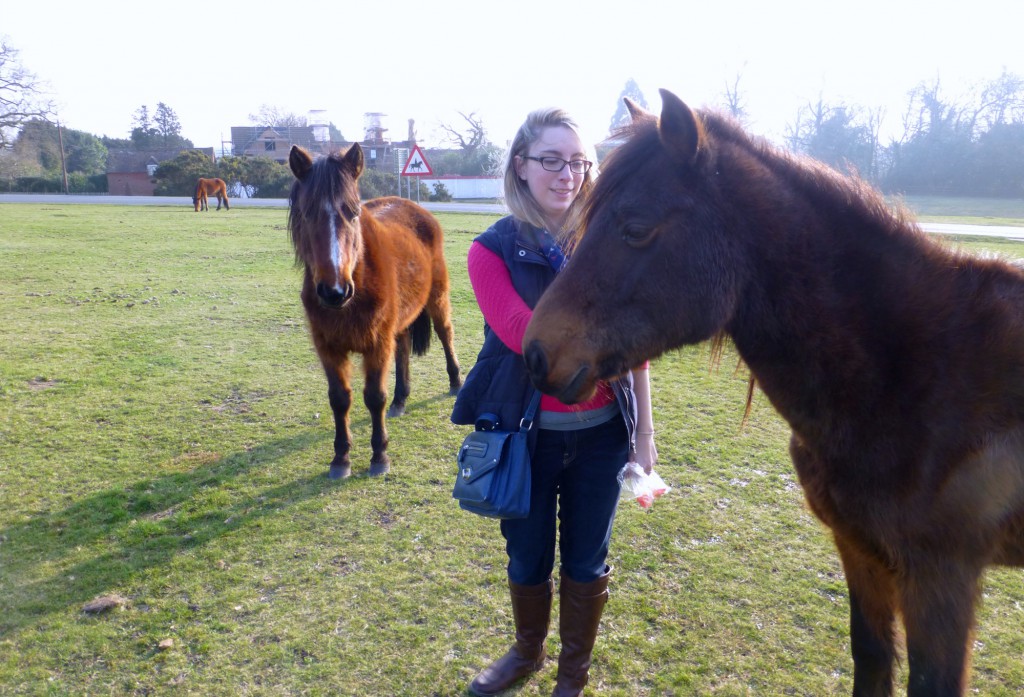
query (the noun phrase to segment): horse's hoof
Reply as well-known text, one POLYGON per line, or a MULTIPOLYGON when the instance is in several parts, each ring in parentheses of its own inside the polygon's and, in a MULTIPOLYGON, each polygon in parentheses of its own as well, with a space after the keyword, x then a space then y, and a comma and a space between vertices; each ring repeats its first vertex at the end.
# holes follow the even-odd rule
POLYGON ((369 476, 382 476, 390 471, 390 461, 378 462, 371 462, 369 472, 369 476))
POLYGON ((454 385, 450 388, 449 392, 449 396, 457 396, 461 388, 461 385, 454 385))
POLYGON ((334 480, 347 478, 351 476, 351 467, 349 463, 335 464, 332 463, 329 468, 328 477, 329 479, 334 480))
POLYGON ((392 404, 387 413, 387 418, 394 418, 402 416, 405 412, 405 405, 400 405, 392 404))

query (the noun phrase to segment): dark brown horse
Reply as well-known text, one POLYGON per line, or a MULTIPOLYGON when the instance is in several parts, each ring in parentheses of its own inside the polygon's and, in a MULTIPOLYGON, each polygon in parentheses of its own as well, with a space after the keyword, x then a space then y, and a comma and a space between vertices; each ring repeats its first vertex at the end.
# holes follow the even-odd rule
POLYGON ((212 195, 216 196, 218 201, 217 210, 220 211, 222 202, 226 210, 230 208, 226 184, 223 179, 217 178, 208 179, 206 178, 198 178, 193 197, 193 203, 196 212, 208 210, 208 197, 212 195))
POLYGON ((892 691, 896 617, 903 617, 911 697, 963 694, 968 677, 975 602, 986 565, 1024 565, 1024 274, 1006 262, 950 251, 929 238, 862 182, 772 148, 723 117, 692 110, 664 90, 660 120, 630 104, 633 120, 623 145, 609 156, 583 217, 584 231, 568 265, 539 302, 524 338, 525 354, 535 385, 569 403, 587 398, 594 384, 675 347, 728 335, 760 386, 792 428, 791 455, 811 509, 833 532, 848 582, 855 695, 889 695, 892 691))
POLYGON ((334 456, 328 473, 331 478, 349 477, 351 437, 347 420, 351 402, 349 353, 361 353, 365 380, 363 400, 370 413, 372 425, 370 475, 383 474, 389 470, 388 437, 384 418, 387 395, 385 384, 393 356, 396 364, 396 384, 388 417, 403 415, 410 390, 409 350, 421 356, 429 347, 431 322, 443 346, 451 394, 456 394, 461 384, 460 369, 454 352, 447 268, 443 252, 443 232, 438 222, 428 211, 410 201, 395 197, 378 198, 361 205, 357 181, 364 167, 362 149, 356 143, 343 154, 336 153, 314 161, 304 149, 293 145, 288 160, 296 180, 290 194, 289 226, 297 261, 305 270, 301 295, 313 343, 326 373, 329 399, 335 422, 334 456))

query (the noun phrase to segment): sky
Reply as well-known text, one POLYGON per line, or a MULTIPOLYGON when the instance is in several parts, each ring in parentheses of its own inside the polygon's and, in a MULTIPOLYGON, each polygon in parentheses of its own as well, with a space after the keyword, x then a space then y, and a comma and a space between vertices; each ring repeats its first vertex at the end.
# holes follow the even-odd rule
POLYGON ((391 139, 405 141, 413 118, 418 142, 431 147, 443 143, 442 124, 463 129, 462 112, 479 118, 492 142, 504 147, 531 109, 560 106, 576 117, 588 142, 603 140, 627 80, 635 79, 652 111, 660 110, 659 88, 669 89, 693 107, 722 105, 726 88, 737 80, 750 131, 780 141, 800 108, 818 100, 884 110, 883 129, 898 135, 911 88, 940 80, 941 94, 954 101, 1006 71, 1024 77, 1020 0, 860 0, 846 4, 821 0, 704 0, 552 1, 420 0, 314 2, 216 2, 197 12, 189 4, 111 0, 36 2, 11 0, 0 5, 0 34, 19 52, 22 65, 48 86, 64 126, 101 136, 128 137, 137 108, 165 103, 178 114, 182 135, 199 147, 220 147, 233 126, 247 126, 263 105, 303 116, 322 109, 347 140, 362 140, 367 112, 381 113, 391 139))

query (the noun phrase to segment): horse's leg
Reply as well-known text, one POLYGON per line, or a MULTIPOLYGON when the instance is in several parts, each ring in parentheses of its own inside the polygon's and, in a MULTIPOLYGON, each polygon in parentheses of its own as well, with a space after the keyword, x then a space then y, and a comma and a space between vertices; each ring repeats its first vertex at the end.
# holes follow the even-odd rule
POLYGON ((446 369, 449 379, 450 388, 449 395, 456 395, 461 387, 462 381, 460 374, 460 367, 454 349, 454 333, 451 321, 451 311, 449 298, 446 292, 436 292, 428 307, 428 313, 431 318, 435 332, 442 344, 446 363, 446 369))
POLYGON ((222 197, 219 191, 216 195, 217 201, 217 211, 221 210, 222 197))
POLYGON ((896 657, 894 630, 897 597, 893 575, 882 563, 857 551, 854 546, 836 535, 836 545, 842 561, 850 595, 850 624, 851 652, 854 664, 854 697, 890 697, 893 687, 893 667, 896 657))
POLYGON ((407 399, 411 391, 410 382, 410 370, 411 336, 409 330, 396 335, 395 346, 395 369, 396 377, 395 388, 392 402, 387 414, 389 418, 404 415, 407 399))
POLYGON ((980 565, 951 556, 925 557, 921 556, 912 559, 900 589, 906 634, 909 671, 908 697, 961 697, 967 683, 970 661, 968 644, 971 640, 974 620, 974 607, 982 569, 980 565))
POLYGON ((334 457, 330 465, 328 476, 331 480, 351 476, 351 467, 349 453, 351 446, 351 435, 349 430, 348 415, 351 404, 350 371, 350 364, 346 355, 337 365, 323 364, 328 384, 328 394, 335 424, 334 457))
POLYGON ((388 350, 382 349, 376 352, 367 352, 363 354, 363 361, 365 380, 363 395, 364 403, 370 414, 372 430, 371 439, 372 453, 369 474, 373 476, 384 474, 390 470, 390 460, 387 454, 388 437, 385 416, 385 408, 387 397, 385 382, 389 370, 393 343, 388 343, 388 350))

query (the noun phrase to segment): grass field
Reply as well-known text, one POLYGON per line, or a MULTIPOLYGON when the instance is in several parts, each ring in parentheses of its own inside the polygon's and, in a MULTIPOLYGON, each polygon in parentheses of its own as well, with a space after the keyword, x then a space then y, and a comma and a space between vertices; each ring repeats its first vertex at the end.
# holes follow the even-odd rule
POLYGON ((906 196, 901 199, 916 215, 921 221, 936 222, 955 222, 964 224, 1024 226, 1024 199, 1003 199, 956 197, 918 196, 906 196))
MULTIPOLYGON (((333 433, 324 380, 306 334, 283 209, 236 208, 197 216, 190 208, 0 204, 0 693, 7 695, 460 695, 480 667, 506 650, 511 622, 498 524, 461 512, 450 498, 456 449, 466 429, 452 426, 443 357, 438 345, 413 363, 413 390, 406 415, 390 423, 392 473, 368 479, 369 423, 361 404, 353 407, 353 479, 327 481, 333 433), (115 605, 103 613, 84 612, 86 604, 105 596, 115 605)), ((588 695, 842 695, 852 688, 845 582, 831 541, 806 508, 787 454, 788 430, 761 395, 742 428, 747 376, 729 351, 719 369, 709 370, 709 349, 700 345, 664 356, 652 365, 661 474, 674 489, 648 512, 622 502, 610 557, 615 569, 588 695)), ((1024 689, 1024 579, 1019 571, 996 570, 986 578, 971 687, 982 695, 1019 695, 1024 689)), ((440 213, 452 276, 457 348, 464 371, 471 367, 482 339, 482 323, 464 270, 465 250, 494 216, 440 213)), ((1021 243, 965 238, 956 245, 1024 257, 1021 243)), ((549 695, 555 678, 552 662, 513 695, 549 695)))

